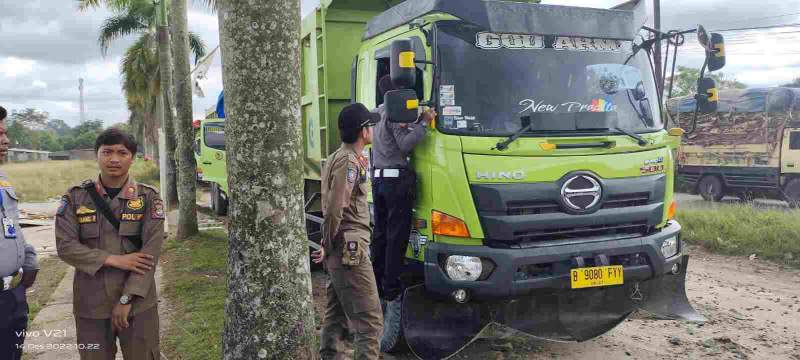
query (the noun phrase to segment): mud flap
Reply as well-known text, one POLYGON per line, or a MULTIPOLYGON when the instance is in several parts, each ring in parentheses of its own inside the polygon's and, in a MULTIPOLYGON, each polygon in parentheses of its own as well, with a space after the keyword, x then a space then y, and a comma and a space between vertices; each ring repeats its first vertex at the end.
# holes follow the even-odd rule
POLYGON ((484 328, 491 322, 484 305, 474 303, 458 304, 453 301, 443 301, 435 299, 426 293, 423 285, 417 285, 406 289, 403 297, 402 318, 403 329, 408 346, 416 356, 425 360, 433 360, 444 359, 456 353, 471 343, 484 328))
POLYGON ((679 274, 668 274, 657 278, 651 281, 646 282, 646 287, 642 289, 642 303, 637 307, 659 318, 664 319, 683 320, 701 322, 707 320, 693 308, 688 300, 685 287, 686 276, 689 256, 683 255, 679 267, 679 274))

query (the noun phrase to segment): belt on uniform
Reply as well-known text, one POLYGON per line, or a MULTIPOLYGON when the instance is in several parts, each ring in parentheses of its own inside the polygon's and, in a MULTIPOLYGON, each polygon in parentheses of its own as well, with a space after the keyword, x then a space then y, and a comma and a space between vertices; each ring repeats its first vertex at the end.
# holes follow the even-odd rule
POLYGON ((4 277, 2 277, 2 291, 6 291, 12 289, 21 282, 22 274, 21 270, 11 275, 4 277))
POLYGON ((395 178, 400 177, 401 172, 407 170, 405 169, 374 169, 374 178, 395 178))

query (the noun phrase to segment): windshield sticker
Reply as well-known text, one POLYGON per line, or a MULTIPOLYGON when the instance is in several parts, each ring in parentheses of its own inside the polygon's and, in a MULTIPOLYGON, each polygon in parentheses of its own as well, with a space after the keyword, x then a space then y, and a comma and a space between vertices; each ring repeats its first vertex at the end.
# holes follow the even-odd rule
POLYGON ((441 99, 440 104, 442 106, 454 106, 455 104, 455 99, 441 99))
POLYGON ((457 121, 457 125, 456 128, 460 129, 469 127, 467 125, 467 121, 465 120, 459 120, 461 121, 457 121))
POLYGON ((441 85, 440 88, 440 93, 454 93, 455 89, 454 90, 454 85, 441 85))
POLYGON ((555 39, 552 47, 556 50, 592 51, 607 52, 622 52, 625 42, 618 40, 593 38, 575 37, 560 36, 555 39))
POLYGON ((485 32, 478 32, 476 36, 475 46, 481 49, 491 50, 496 49, 524 49, 522 50, 551 48, 557 50, 587 51, 600 52, 621 52, 626 49, 630 50, 632 41, 583 37, 526 34, 516 34, 485 32))
POLYGON ((481 32, 476 34, 476 46, 483 49, 498 49, 502 48, 513 49, 539 49, 544 48, 544 37, 540 35, 512 34, 501 34, 489 32, 481 32))
POLYGON ((518 103, 524 108, 519 112, 522 113, 529 111, 535 113, 564 113, 587 112, 617 112, 618 107, 611 99, 593 99, 590 103, 574 102, 566 102, 558 104, 550 104, 543 101, 536 102, 534 99, 524 99, 518 103))
POLYGON ((452 128, 453 126, 454 120, 453 116, 443 116, 442 119, 443 119, 443 123, 445 128, 452 128))
POLYGON ((453 93, 440 93, 441 100, 442 99, 446 99, 451 100, 455 98, 455 94, 453 93))
POLYGON ((447 106, 442 109, 442 115, 449 116, 461 116, 462 112, 462 110, 461 106, 447 106))

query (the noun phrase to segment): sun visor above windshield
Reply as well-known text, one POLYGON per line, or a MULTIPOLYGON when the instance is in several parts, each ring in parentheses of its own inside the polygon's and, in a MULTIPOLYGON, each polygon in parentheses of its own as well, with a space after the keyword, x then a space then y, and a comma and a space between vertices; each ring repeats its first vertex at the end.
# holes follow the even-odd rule
POLYGON ((364 38, 369 39, 430 13, 446 13, 494 32, 534 34, 544 34, 627 40, 632 40, 639 30, 641 24, 636 24, 633 11, 625 10, 612 10, 523 3, 504 1, 463 0, 459 1, 445 0, 408 0, 375 17, 368 23, 364 38))

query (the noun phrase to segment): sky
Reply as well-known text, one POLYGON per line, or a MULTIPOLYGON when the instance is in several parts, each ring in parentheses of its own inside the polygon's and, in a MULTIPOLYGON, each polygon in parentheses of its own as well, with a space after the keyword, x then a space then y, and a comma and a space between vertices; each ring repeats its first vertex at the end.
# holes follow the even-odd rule
MULTIPOLYGON (((122 53, 133 41, 133 37, 123 38, 113 42, 108 54, 102 55, 97 40, 100 24, 112 14, 106 8, 79 12, 75 0, 0 0, 0 104, 10 111, 30 107, 47 111, 52 119, 61 119, 74 126, 80 122, 78 78, 84 78, 87 119, 101 119, 108 125, 127 121, 129 114, 122 94, 119 65, 122 53)), ((702 23, 707 29, 720 30, 792 24, 796 26, 744 31, 722 31, 726 39, 727 65, 721 71, 751 86, 772 86, 786 83, 800 76, 800 0, 661 0, 663 29, 687 29, 702 23)), ((210 50, 219 44, 217 17, 199 2, 190 0, 189 29, 202 37, 210 50)), ((206 110, 214 105, 222 86, 221 60, 218 52, 203 88, 207 97, 193 97, 194 118, 203 118, 206 110)), ((700 68, 704 57, 693 37, 687 37, 687 43, 680 49, 678 64, 700 68)), ((543 0, 547 4, 605 8, 618 4, 623 0, 543 0)), ((319 5, 319 0, 301 0, 301 12, 304 17, 319 5)))

